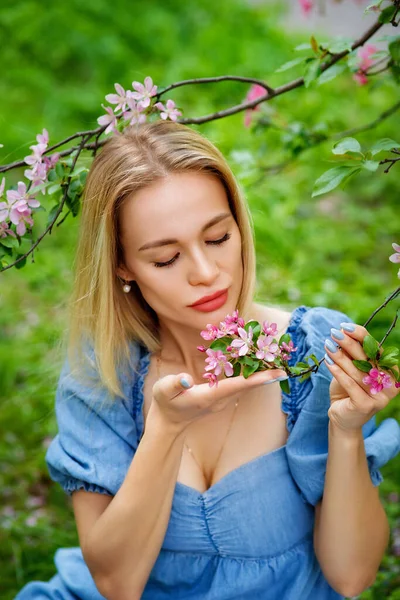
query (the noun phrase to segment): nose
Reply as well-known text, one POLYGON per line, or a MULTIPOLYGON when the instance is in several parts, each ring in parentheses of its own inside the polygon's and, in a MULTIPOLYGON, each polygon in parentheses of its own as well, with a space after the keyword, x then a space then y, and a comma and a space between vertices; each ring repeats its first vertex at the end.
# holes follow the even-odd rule
POLYGON ((196 285, 203 284, 208 286, 213 284, 219 275, 219 268, 214 257, 199 249, 198 249, 193 252, 193 260, 190 267, 189 278, 190 285, 196 285))

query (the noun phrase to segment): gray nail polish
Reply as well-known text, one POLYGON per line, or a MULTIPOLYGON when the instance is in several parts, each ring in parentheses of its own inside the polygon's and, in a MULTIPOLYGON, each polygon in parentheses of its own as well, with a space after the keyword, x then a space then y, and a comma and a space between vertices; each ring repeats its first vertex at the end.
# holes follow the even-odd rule
POLYGON ((185 378, 181 378, 180 381, 181 385, 185 388, 189 388, 191 387, 189 382, 185 378))
POLYGON ((325 340, 325 344, 329 351, 333 353, 335 353, 336 352, 338 348, 336 344, 329 338, 325 340))
POLYGON ((267 384, 271 384, 271 383, 283 381, 288 379, 288 377, 287 375, 268 381, 264 382, 265 386, 267 384))
POLYGON ((334 364, 335 364, 333 360, 326 354, 325 353, 324 358, 325 360, 328 364, 332 366, 334 364))
POLYGON ((340 325, 343 330, 350 332, 354 332, 355 330, 355 325, 351 323, 341 323, 340 325))
POLYGON ((338 340, 342 340, 344 339, 344 335, 340 330, 333 328, 331 328, 331 335, 335 338, 340 339, 338 340))

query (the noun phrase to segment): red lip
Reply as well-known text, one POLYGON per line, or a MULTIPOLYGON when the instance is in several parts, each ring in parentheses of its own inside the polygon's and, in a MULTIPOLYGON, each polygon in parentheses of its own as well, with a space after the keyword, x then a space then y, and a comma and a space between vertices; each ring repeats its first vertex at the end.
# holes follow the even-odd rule
POLYGON ((226 292, 228 288, 225 288, 225 289, 218 291, 211 295, 202 297, 198 301, 188 306, 195 306, 212 300, 220 296, 226 292))

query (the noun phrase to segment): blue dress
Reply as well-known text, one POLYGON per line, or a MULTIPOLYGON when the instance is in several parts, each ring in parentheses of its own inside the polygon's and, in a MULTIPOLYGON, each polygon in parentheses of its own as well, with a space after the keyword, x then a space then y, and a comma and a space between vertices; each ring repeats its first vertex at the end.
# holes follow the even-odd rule
MULTIPOLYGON (((328 446, 328 430, 329 386, 332 376, 323 362, 319 370, 301 384, 298 378, 290 381, 290 394, 282 393, 282 409, 287 415, 288 440, 284 446, 255 458, 230 472, 203 494, 180 482, 176 483, 170 518, 164 541, 142 596, 143 600, 185 599, 198 600, 337 600, 343 597, 332 588, 323 575, 313 549, 314 507, 323 495, 328 446)), ((67 494, 80 489, 114 496, 123 482, 142 434, 144 425, 142 412, 144 379, 149 366, 150 353, 137 343, 132 348, 138 371, 120 377, 129 400, 108 403, 106 390, 85 387, 70 376, 67 361, 62 371, 56 397, 56 410, 59 432, 47 450, 46 459, 51 478, 62 486, 67 494)), ((49 582, 29 582, 17 595, 16 600, 102 600, 78 547, 57 549, 54 559, 57 572, 49 582)), ((331 327, 340 328, 340 322, 351 321, 347 315, 332 309, 301 305, 292 314, 288 329, 297 351, 293 353, 289 364, 293 365, 312 352, 319 358, 325 353, 324 340, 329 337, 331 327)), ((400 451, 400 427, 395 419, 387 418, 377 428, 374 417, 363 426, 366 453, 372 484, 377 487, 383 479, 379 469, 400 451)))

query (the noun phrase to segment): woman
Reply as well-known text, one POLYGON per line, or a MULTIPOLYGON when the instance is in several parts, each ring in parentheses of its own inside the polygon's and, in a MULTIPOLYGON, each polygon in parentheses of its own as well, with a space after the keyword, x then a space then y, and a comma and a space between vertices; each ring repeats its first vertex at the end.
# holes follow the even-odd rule
MULTIPOLYGON (((58 572, 49 583, 31 582, 17 595, 18 600, 45 598, 135 600, 184 599, 253 600, 257 599, 322 600, 357 594, 372 583, 388 542, 388 525, 376 488, 383 478, 378 469, 400 451, 400 427, 394 419, 386 419, 377 429, 373 410, 357 409, 361 393, 372 401, 351 358, 365 358, 361 344, 367 331, 353 324, 345 314, 328 308, 299 306, 291 313, 255 302, 255 260, 251 221, 247 205, 223 156, 206 138, 181 124, 159 121, 126 130, 110 139, 93 162, 85 188, 74 292, 71 307, 69 359, 63 367, 55 400, 59 431, 45 455, 51 476, 71 496, 81 547, 58 550, 54 558, 58 572), (229 314, 234 318, 236 308, 241 317, 277 325, 277 337, 288 331, 294 343, 290 365, 309 355, 327 353, 332 365, 323 364, 304 384, 293 378, 290 395, 282 392, 278 382, 285 373, 276 369, 218 381, 218 386, 209 386, 204 377, 204 356, 196 347, 205 342, 199 334, 210 323, 217 325, 229 314), (339 343, 325 346, 333 326, 339 343), (346 409, 350 397, 354 406, 350 415, 346 409)), ((397 394, 394 387, 380 395, 381 407, 397 394)))

